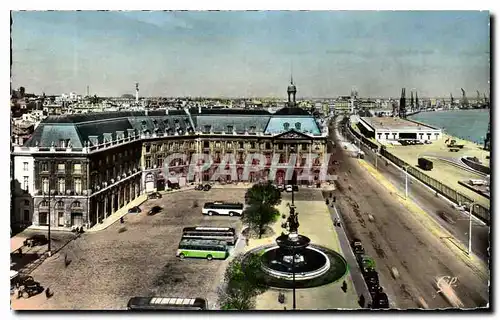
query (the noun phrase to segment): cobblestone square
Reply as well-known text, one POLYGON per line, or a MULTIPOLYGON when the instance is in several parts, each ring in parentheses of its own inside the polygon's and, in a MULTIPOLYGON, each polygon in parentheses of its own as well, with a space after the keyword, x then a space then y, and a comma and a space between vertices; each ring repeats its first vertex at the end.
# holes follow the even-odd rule
POLYGON ((53 292, 54 296, 48 299, 42 294, 26 299, 12 298, 11 309, 75 309, 80 310, 125 309, 128 301, 132 296, 199 297, 213 296, 228 261, 213 261, 189 259, 179 260, 175 255, 183 227, 202 225, 236 227, 238 234, 241 230, 240 218, 234 217, 208 217, 201 214, 202 207, 205 202, 218 200, 243 202, 246 189, 231 189, 225 188, 208 191, 188 191, 166 194, 160 199, 146 201, 141 207, 142 213, 125 215, 125 224, 116 223, 103 231, 85 234, 70 243, 62 250, 39 266, 32 274, 35 280, 53 292), (153 216, 147 216, 147 211, 156 204, 164 207, 163 211, 153 216), (71 262, 65 267, 65 254, 71 262))

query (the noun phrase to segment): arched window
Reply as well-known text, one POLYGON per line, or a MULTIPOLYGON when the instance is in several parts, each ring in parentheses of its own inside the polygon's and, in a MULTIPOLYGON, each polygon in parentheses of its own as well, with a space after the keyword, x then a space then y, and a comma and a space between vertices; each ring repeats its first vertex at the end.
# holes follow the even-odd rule
POLYGON ((147 182, 155 181, 154 180, 154 175, 151 173, 150 173, 146 175, 145 180, 147 182))
POLYGON ((41 207, 48 207, 49 205, 48 201, 46 200, 42 200, 39 205, 41 207))
POLYGON ((58 201, 56 204, 56 209, 64 209, 64 202, 62 201, 58 201))
POLYGON ((81 203, 78 201, 74 201, 71 206, 73 208, 81 208, 81 203))

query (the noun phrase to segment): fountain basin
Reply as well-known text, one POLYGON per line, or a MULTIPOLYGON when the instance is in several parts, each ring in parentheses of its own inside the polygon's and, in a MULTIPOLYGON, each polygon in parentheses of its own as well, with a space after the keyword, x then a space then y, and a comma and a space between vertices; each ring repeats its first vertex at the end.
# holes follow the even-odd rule
MULTIPOLYGON (((295 270, 295 281, 308 280, 321 276, 328 272, 330 265, 330 261, 325 253, 315 248, 311 247, 303 248, 300 255, 303 256, 304 263, 297 263, 294 268, 295 270)), ((293 278, 292 265, 287 263, 283 263, 279 261, 283 255, 279 246, 273 246, 273 247, 266 249, 262 255, 261 268, 266 274, 279 279, 291 281, 293 278)))

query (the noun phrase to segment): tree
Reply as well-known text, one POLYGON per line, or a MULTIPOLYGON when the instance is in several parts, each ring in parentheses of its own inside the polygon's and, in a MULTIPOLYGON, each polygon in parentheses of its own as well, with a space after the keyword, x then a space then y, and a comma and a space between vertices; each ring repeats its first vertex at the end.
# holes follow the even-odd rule
POLYGON ((262 183, 253 185, 246 193, 245 197, 247 204, 251 205, 256 204, 264 204, 270 206, 274 206, 278 205, 281 201, 281 193, 275 186, 271 184, 271 181, 266 183, 262 183))
POLYGON ((224 310, 245 310, 252 309, 254 305, 254 301, 253 298, 266 290, 266 286, 261 284, 259 281, 259 276, 262 272, 260 268, 260 261, 261 257, 255 254, 251 254, 246 259, 245 264, 243 264, 243 255, 240 254, 233 259, 229 264, 224 275, 224 285, 218 291, 220 307, 224 310))
POLYGON ((245 196, 248 206, 243 213, 242 221, 248 225, 250 229, 254 230, 259 234, 259 238, 261 238, 267 225, 277 220, 279 216, 279 211, 273 207, 277 205, 281 202, 281 192, 273 185, 269 182, 265 183, 255 184, 248 190, 245 196))
POLYGON ((254 204, 246 208, 243 213, 242 222, 248 225, 249 228, 259 234, 259 240, 264 233, 267 226, 271 223, 276 221, 279 217, 279 211, 275 208, 271 206, 264 204, 254 204))

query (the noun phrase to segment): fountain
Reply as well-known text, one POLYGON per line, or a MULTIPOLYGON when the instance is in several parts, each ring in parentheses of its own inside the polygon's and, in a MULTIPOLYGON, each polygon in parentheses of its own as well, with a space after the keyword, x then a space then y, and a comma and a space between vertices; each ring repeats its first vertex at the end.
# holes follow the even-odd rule
POLYGON ((272 287, 287 288, 300 288, 315 287, 336 281, 342 278, 347 272, 347 264, 344 258, 338 253, 330 249, 318 245, 310 244, 311 240, 307 237, 298 233, 299 222, 298 221, 298 213, 293 202, 293 191, 292 193, 292 203, 290 206, 290 214, 285 224, 288 234, 283 233, 276 240, 276 245, 269 245, 257 248, 249 252, 260 256, 260 261, 262 273, 261 280, 267 285, 272 287))

